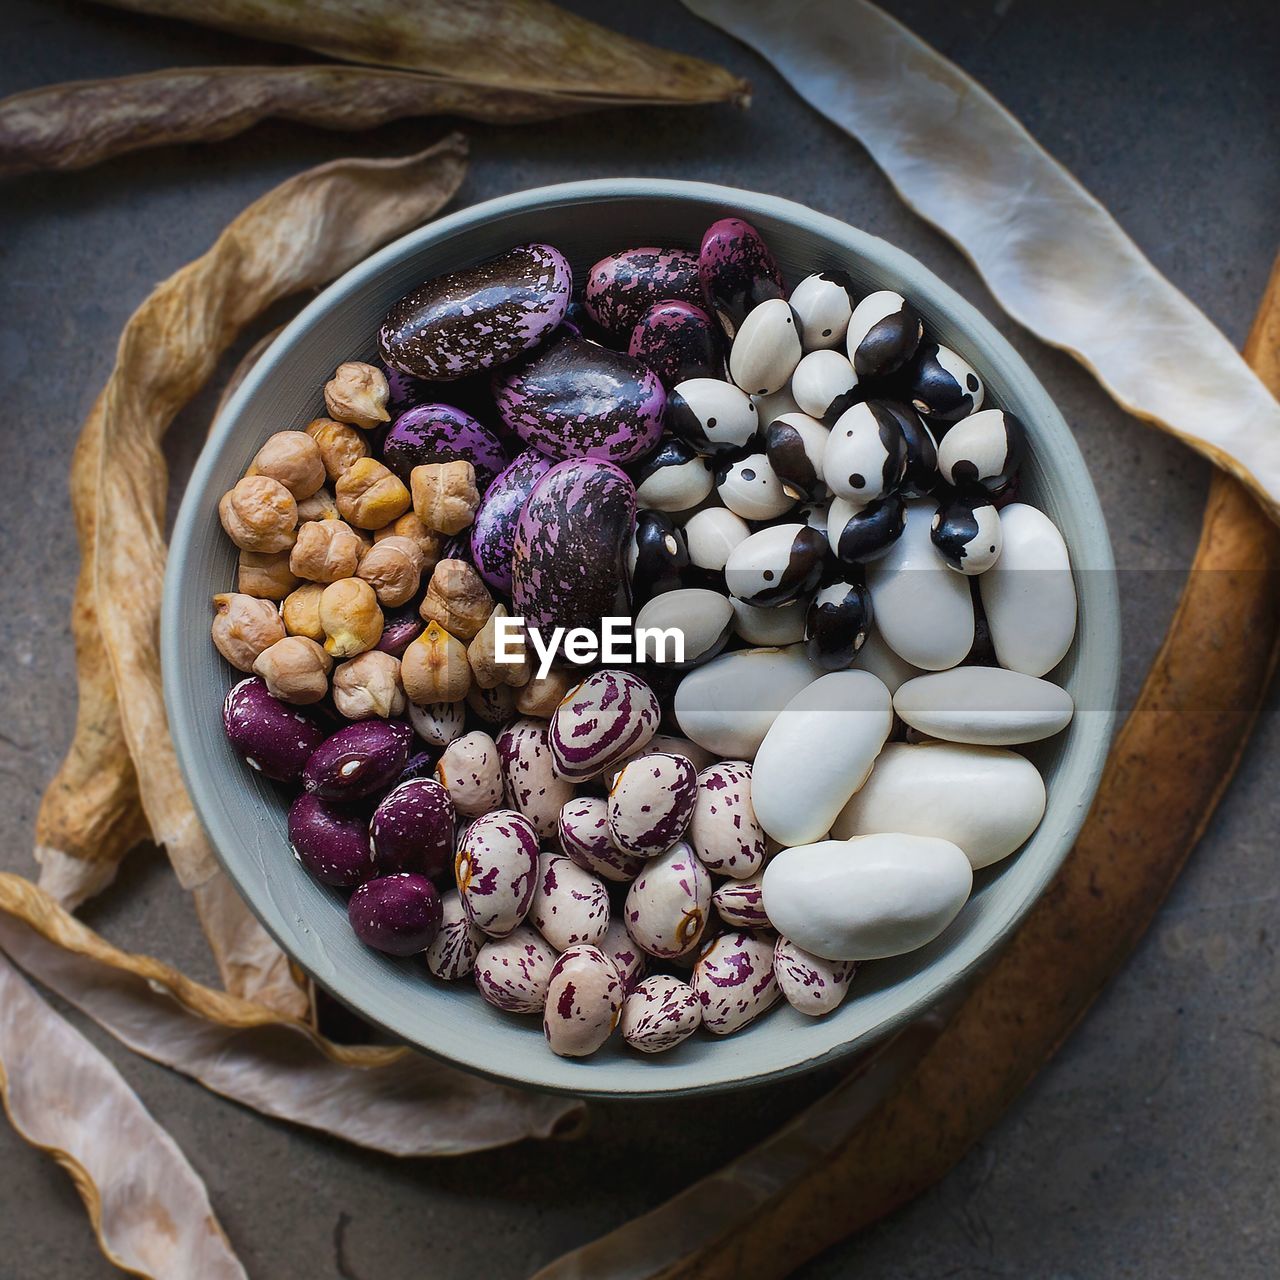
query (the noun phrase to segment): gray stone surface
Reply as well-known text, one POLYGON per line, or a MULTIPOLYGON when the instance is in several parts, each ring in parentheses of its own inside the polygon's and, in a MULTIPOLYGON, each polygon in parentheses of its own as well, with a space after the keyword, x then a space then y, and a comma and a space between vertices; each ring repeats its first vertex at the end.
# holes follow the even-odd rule
MULTIPOLYGON (((1269 762, 1280 745, 1280 714, 1272 697, 1235 785, 1148 938, 1061 1053, 998 1126, 942 1185, 885 1223, 802 1270, 809 1280, 1006 1276, 1088 1280, 1272 1276, 1280 1248, 1277 1115, 1280 1081, 1275 855, 1280 807, 1269 762)), ((109 369, 117 330, 153 284, 190 259, 252 198, 306 165, 357 151, 392 155, 422 146, 446 127, 431 121, 395 125, 357 139, 271 123, 229 143, 140 154, 82 173, 7 183, 0 199, 0 440, 0 542, 6 553, 0 588, 0 868, 27 871, 36 801, 68 742, 74 709, 68 609, 76 565, 65 478, 75 433, 109 369)), ((586 1139, 443 1162, 394 1162, 259 1118, 127 1053, 86 1027, 192 1158, 252 1276, 282 1280, 325 1277, 513 1278, 641 1211, 708 1171, 822 1091, 829 1075, 725 1100, 597 1107, 586 1139)), ((1278 31, 1274 4, 960 2, 901 0, 893 9, 988 85, 1113 210, 1148 255, 1236 341, 1242 340, 1280 238, 1278 31)), ((1063 406, 1092 462, 1125 576, 1125 692, 1132 696, 1163 630, 1196 538, 1208 471, 1196 458, 1118 412, 1071 360, 1038 344, 1003 316, 960 256, 903 207, 858 145, 813 114, 754 56, 669 3, 610 5, 608 20, 627 32, 723 61, 754 81, 752 110, 636 111, 509 131, 468 126, 475 152, 460 203, 555 180, 640 173, 704 178, 787 195, 894 240, 948 278, 1010 336, 1063 406)), ((285 55, 267 46, 66 1, 23 0, 0 7, 0 88, 6 93, 61 80, 222 61, 267 61, 285 55)), ((67 1177, 0 1124, 0 1279, 108 1277, 67 1177)), ((209 966, 193 918, 157 852, 142 850, 86 918, 126 946, 157 952, 206 977, 209 966)), ((179 477, 195 455, 213 399, 207 396, 177 422, 170 454, 179 477)))

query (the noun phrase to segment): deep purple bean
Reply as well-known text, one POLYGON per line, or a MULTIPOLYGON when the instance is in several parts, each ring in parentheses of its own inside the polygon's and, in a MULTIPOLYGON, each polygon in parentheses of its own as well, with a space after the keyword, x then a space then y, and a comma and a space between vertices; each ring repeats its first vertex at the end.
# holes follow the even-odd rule
POLYGON ((416 609, 411 607, 394 611, 386 616, 381 638, 375 649, 398 658, 402 657, 407 646, 422 633, 425 626, 416 609))
POLYGON ((301 775, 304 765, 323 740, 324 732, 311 716, 277 699, 268 692, 265 683, 260 677, 252 676, 241 681, 228 692, 223 707, 223 723, 229 742, 250 766, 267 777, 279 781, 294 781, 301 775))
POLYGON ((375 810, 369 826, 375 866, 379 875, 410 871, 429 876, 437 876, 452 865, 456 816, 453 803, 446 788, 433 778, 417 778, 401 782, 382 799, 375 810))
POLYGON ((305 789, 323 799, 345 801, 363 798, 387 787, 404 768, 413 736, 412 728, 403 721, 369 720, 350 724, 325 739, 309 757, 302 772, 305 789))
POLYGON ((367 881, 352 893, 348 906, 349 920, 356 935, 367 946, 396 956, 410 956, 424 951, 436 937, 442 923, 442 905, 439 893, 428 877, 408 872, 402 872, 367 881))
POLYGON ((339 886, 357 885, 370 878, 374 873, 367 819, 365 813, 347 806, 335 805, 304 792, 294 800, 288 815, 288 835, 295 857, 313 876, 324 883, 339 886))

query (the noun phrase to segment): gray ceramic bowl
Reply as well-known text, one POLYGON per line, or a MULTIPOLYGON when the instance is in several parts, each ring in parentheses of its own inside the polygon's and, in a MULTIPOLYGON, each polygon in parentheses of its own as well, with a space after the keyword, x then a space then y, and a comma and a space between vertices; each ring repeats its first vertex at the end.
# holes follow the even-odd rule
POLYGON ((1065 858, 1094 794, 1110 737, 1119 658, 1118 609, 1106 526, 1082 457, 1059 411, 1019 356, 980 314, 915 260, 883 241, 784 199, 710 185, 669 181, 605 179, 528 191, 466 209, 408 235, 349 272, 308 306, 276 340, 225 408, 195 469, 173 533, 163 617, 163 671, 170 726, 192 798, 226 871, 272 935, 325 988, 391 1034, 442 1059, 502 1080, 577 1094, 646 1095, 718 1090, 778 1078, 861 1049, 922 1011, 976 970, 1024 916, 1065 858), (290 855, 284 798, 233 755, 222 734, 219 706, 234 677, 208 641, 211 595, 234 586, 235 550, 220 531, 216 506, 270 432, 303 425, 322 411, 320 389, 338 362, 372 356, 379 320, 392 302, 423 279, 471 264, 522 241, 551 241, 571 259, 578 282, 598 257, 634 243, 697 246, 707 224, 732 212, 759 228, 792 284, 813 270, 842 267, 866 290, 890 287, 913 299, 936 338, 966 354, 985 380, 991 397, 1028 423, 1034 452, 1023 473, 1025 496, 1050 514, 1065 535, 1077 572, 1081 622, 1075 646, 1058 673, 1080 709, 1070 728, 1036 755, 1048 781, 1048 807, 1042 824, 1022 852, 979 876, 974 895, 952 926, 927 949, 866 967, 838 1012, 813 1020, 782 1006, 724 1043, 700 1034, 665 1056, 641 1057, 613 1039, 596 1057, 581 1061, 558 1059, 544 1046, 539 1019, 502 1014, 482 1001, 470 982, 436 983, 417 962, 395 960, 366 949, 354 938, 339 896, 311 879, 290 855))

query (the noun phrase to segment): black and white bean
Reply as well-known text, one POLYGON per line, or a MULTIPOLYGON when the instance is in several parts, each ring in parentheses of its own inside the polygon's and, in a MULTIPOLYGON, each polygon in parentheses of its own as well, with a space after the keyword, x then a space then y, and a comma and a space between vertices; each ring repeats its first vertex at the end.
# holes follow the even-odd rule
POLYGON ((834 494, 858 505, 865 505, 886 495, 897 487, 904 476, 907 462, 907 444, 897 417, 875 401, 855 404, 843 414, 832 429, 824 456, 823 467, 826 483, 834 494))

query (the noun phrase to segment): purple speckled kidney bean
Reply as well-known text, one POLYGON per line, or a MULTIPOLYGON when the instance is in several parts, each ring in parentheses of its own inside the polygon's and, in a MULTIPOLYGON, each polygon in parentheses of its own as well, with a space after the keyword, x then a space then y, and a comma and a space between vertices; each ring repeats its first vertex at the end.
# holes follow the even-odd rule
POLYGON ((533 899, 538 877, 538 839, 530 823, 518 813, 508 810, 495 810, 474 819, 460 838, 454 864, 456 881, 464 909, 473 924, 490 937, 504 937, 525 919, 533 899))
POLYGON ((720 322, 727 336, 732 338, 747 314, 763 301, 785 297, 782 276, 771 253, 756 229, 741 219, 729 217, 713 223, 704 234, 699 255, 698 269, 703 297, 720 322))
POLYGON ((403 721, 368 720, 352 723, 326 738, 309 757, 303 770, 304 789, 328 801, 347 801, 361 799, 387 787, 397 777, 407 761, 413 734, 411 727, 403 721))
POLYGON ((400 783, 381 800, 375 810, 369 826, 375 864, 380 875, 409 871, 432 877, 439 875, 451 866, 454 850, 455 810, 447 790, 433 778, 421 777, 400 783))
POLYGON ((579 944, 565 950, 553 966, 549 979, 544 1011, 544 1034, 550 1049, 560 1057, 586 1057, 596 1052, 610 1036, 620 1017, 624 994, 622 983, 613 962, 595 945, 579 944))
POLYGON ((505 594, 511 591, 512 565, 517 523, 522 509, 538 482, 554 464, 554 460, 540 450, 531 448, 520 453, 495 479, 486 490, 471 527, 470 542, 472 561, 480 575, 491 588, 505 594))
POLYGON ((348 916, 355 935, 367 946, 392 955, 407 956, 421 953, 432 943, 440 929, 442 918, 441 898, 431 880, 424 876, 410 872, 401 872, 367 881, 356 889, 348 902, 348 916))
POLYGON ((436 776, 448 792, 459 814, 468 817, 477 817, 497 808, 503 801, 503 786, 500 761, 497 746, 491 736, 481 731, 473 731, 451 742, 444 750, 436 767, 436 776))
POLYGON ((377 339, 385 363, 414 377, 447 381, 502 364, 534 346, 563 320, 572 289, 572 272, 564 255, 550 245, 536 243, 518 246, 478 265, 431 279, 398 300, 387 313, 377 339))
POLYGON ((763 904, 763 890, 760 876, 747 879, 726 881, 713 892, 712 903, 722 920, 732 928, 743 929, 769 928, 770 923, 763 904))
POLYGON ((288 817, 288 839, 298 862, 317 879, 326 884, 347 887, 360 884, 375 874, 367 820, 363 813, 345 806, 330 804, 315 796, 302 793, 291 804, 288 817))
POLYGON ((597 776, 627 756, 642 748, 657 730, 661 714, 657 699, 646 682, 626 671, 607 669, 592 674, 566 695, 551 717, 548 738, 557 775, 572 781, 584 781, 597 776))
POLYGON ((494 399, 506 426, 526 443, 557 459, 593 458, 622 463, 647 453, 661 437, 666 395, 659 377, 637 358, 567 334, 494 377, 494 399))
POLYGON ((633 989, 645 976, 647 969, 647 958, 627 932, 624 920, 612 917, 607 928, 597 945, 613 963, 622 982, 624 993, 633 989))
POLYGON ((456 981, 472 972, 478 952, 486 936, 471 924, 457 890, 451 890, 443 895, 441 927, 426 951, 425 957, 428 968, 434 976, 447 981, 456 981))
POLYGON ((686 842, 679 842, 662 854, 649 860, 629 889, 624 906, 624 920, 632 939, 648 954, 661 958, 677 957, 688 953, 696 946, 707 923, 712 891, 710 876, 686 842))
POLYGON ((483 491, 506 465, 506 454, 498 437, 471 415, 456 406, 440 403, 428 403, 411 408, 395 420, 382 444, 382 458, 385 464, 407 484, 414 468, 420 465, 458 460, 470 461, 475 469, 477 486, 483 491))
POLYGON ((540 479, 523 507, 517 522, 512 561, 512 612, 548 635, 554 627, 597 629, 603 616, 627 616, 630 611, 626 558, 635 518, 636 500, 634 484, 619 467, 593 458, 557 464, 540 479))
POLYGON ((736 879, 751 878, 762 870, 766 855, 766 836, 755 815, 751 800, 751 766, 746 761, 728 760, 707 766, 698 774, 697 793, 689 828, 689 839, 702 863, 712 872, 736 879))
POLYGON ((660 753, 652 753, 632 758, 614 778, 609 795, 609 826, 614 843, 623 851, 648 856, 662 852, 683 836, 690 820, 697 793, 697 775, 691 762, 683 756, 660 753))
POLYGON ((775 936, 770 934, 741 931, 723 935, 710 942, 702 952, 694 968, 691 985, 701 1004, 703 1025, 715 1035, 727 1035, 741 1029, 770 1008, 782 996, 773 971, 775 936))
POLYGON ((608 892, 602 881, 562 854, 544 852, 539 856, 537 879, 528 919, 559 952, 579 943, 598 944, 608 927, 610 907, 608 892))
POLYGON ((554 835, 561 809, 574 796, 574 784, 554 774, 548 738, 548 722, 539 719, 521 718, 508 725, 497 738, 506 796, 511 807, 529 819, 538 835, 545 838, 554 835))
POLYGON ((774 952, 774 974, 779 987, 787 1001, 801 1013, 811 1016, 822 1016, 832 1011, 842 1003, 859 966, 858 961, 831 961, 816 956, 783 937, 778 937, 774 952))
POLYGON ((723 378, 725 369, 722 332, 719 325, 700 306, 684 301, 664 300, 649 308, 637 323, 631 334, 628 352, 652 370, 669 390, 685 380, 695 378, 723 378))
POLYGON ((584 302, 587 313, 604 330, 621 338, 629 334, 641 317, 653 304, 666 299, 698 303, 702 297, 698 256, 684 249, 669 249, 647 246, 611 254, 595 263, 588 272, 584 292, 584 302))
POLYGON ((269 693, 263 680, 257 676, 251 676, 235 684, 227 694, 223 707, 223 724, 229 743, 251 768, 276 781, 294 781, 300 776, 307 760, 324 739, 324 731, 309 715, 284 703, 269 693))
POLYGON ((409 644, 423 632, 425 625, 414 607, 394 611, 385 617, 382 635, 375 648, 397 658, 401 658, 409 644))
POLYGON ((659 974, 645 979, 628 994, 624 1002, 621 1020, 622 1035, 627 1044, 641 1052, 652 1054, 671 1049, 692 1035, 701 1023, 701 1003, 690 985, 671 975, 659 974))
POLYGON ((551 973, 556 960, 556 953, 531 927, 521 926, 503 938, 487 941, 481 947, 475 961, 475 980, 480 993, 487 1002, 504 1011, 520 1013, 541 1013, 544 1007, 551 973))
POLYGON ((609 828, 607 799, 595 796, 575 796, 563 805, 557 819, 557 838, 563 852, 581 867, 614 882, 629 882, 639 873, 647 859, 642 855, 624 853, 614 844, 609 828))

